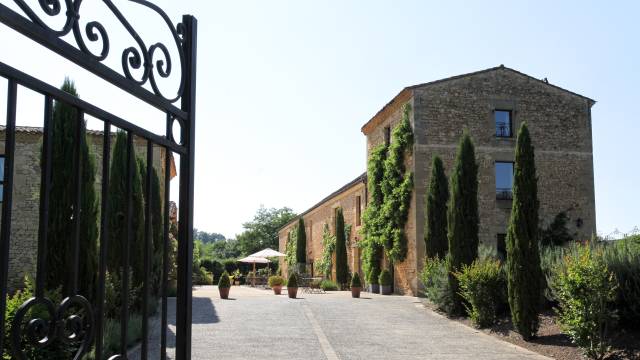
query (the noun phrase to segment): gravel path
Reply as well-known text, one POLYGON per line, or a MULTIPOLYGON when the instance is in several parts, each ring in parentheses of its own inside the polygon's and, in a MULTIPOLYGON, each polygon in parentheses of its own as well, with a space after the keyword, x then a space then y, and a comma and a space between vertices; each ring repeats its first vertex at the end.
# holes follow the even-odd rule
MULTIPOLYGON (((220 300, 216 287, 199 287, 194 291, 192 340, 192 359, 204 359, 325 359, 329 360, 340 359, 467 359, 480 360, 533 359, 540 360, 548 358, 500 340, 445 318, 425 308, 417 298, 401 296, 386 296, 364 293, 360 299, 352 299, 349 292, 333 292, 325 294, 299 294, 301 299, 289 299, 286 295, 276 296, 270 291, 241 287, 232 287, 229 300, 220 300)), ((152 334, 150 349, 157 349, 157 334, 152 334)), ((173 335, 169 334, 169 344, 173 345, 173 335)), ((171 308, 175 309, 175 302, 170 302, 171 308)), ((170 314, 170 324, 174 323, 170 314)))

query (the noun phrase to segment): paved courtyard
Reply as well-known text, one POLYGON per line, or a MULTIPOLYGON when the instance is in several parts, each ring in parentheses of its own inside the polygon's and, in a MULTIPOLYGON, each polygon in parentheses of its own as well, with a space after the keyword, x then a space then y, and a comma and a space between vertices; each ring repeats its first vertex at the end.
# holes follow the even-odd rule
POLYGON ((362 359, 471 359, 475 360, 492 359, 549 359, 539 355, 501 341, 443 317, 423 307, 418 298, 399 296, 385 296, 363 293, 361 299, 352 299, 349 292, 332 292, 324 294, 299 294, 300 299, 289 299, 286 295, 276 296, 270 291, 243 287, 232 287, 229 300, 220 300, 216 286, 196 287, 193 296, 193 337, 192 354, 193 359, 362 359))

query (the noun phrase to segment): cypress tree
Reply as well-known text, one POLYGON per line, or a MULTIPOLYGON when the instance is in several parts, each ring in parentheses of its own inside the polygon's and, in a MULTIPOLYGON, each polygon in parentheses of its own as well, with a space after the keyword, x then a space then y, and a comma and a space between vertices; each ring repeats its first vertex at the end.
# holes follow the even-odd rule
POLYGON ((348 271, 349 273, 348 265, 345 232, 345 227, 342 209, 339 208, 337 212, 335 229, 336 233, 336 248, 335 252, 336 258, 335 262, 336 264, 336 280, 339 285, 344 288, 348 283, 349 278, 348 271))
POLYGON ((452 273, 461 270, 463 265, 470 265, 478 256, 478 232, 479 222, 477 193, 478 189, 478 166, 476 162, 474 146, 469 134, 465 131, 460 141, 451 178, 450 200, 447 212, 448 216, 448 238, 450 259, 449 266, 449 280, 453 301, 453 313, 459 313, 463 312, 463 300, 459 293, 459 287, 457 279, 452 273))
POLYGON ((127 178, 127 133, 118 130, 112 152, 109 189, 110 196, 109 217, 109 240, 107 253, 108 257, 107 265, 110 272, 116 274, 120 274, 123 266, 123 249, 128 245, 130 254, 129 261, 130 267, 127 271, 133 271, 132 287, 138 286, 142 283, 143 277, 144 223, 143 193, 140 173, 134 150, 130 155, 133 163, 132 170, 132 242, 128 243, 126 234, 127 226, 127 190, 126 186, 127 178))
POLYGON ((516 147, 513 192, 513 202, 506 242, 507 248, 507 264, 508 296, 513 322, 517 330, 526 341, 537 333, 539 322, 538 316, 541 304, 542 282, 542 274, 538 246, 538 220, 539 203, 537 195, 537 180, 534 150, 526 123, 523 123, 518 134, 516 147))
POLYGON ((448 250, 447 227, 447 204, 449 196, 449 191, 443 163, 441 158, 437 155, 433 157, 431 178, 426 199, 425 214, 425 231, 424 238, 426 245, 426 254, 427 258, 437 257, 443 259, 448 250))
MULTIPOLYGON (((73 218, 73 210, 75 198, 76 180, 73 167, 75 134, 78 117, 77 109, 63 102, 56 102, 53 109, 52 167, 52 173, 49 205, 47 257, 46 288, 52 290, 62 286, 63 295, 73 295, 71 287, 72 276, 76 271, 73 266, 75 224, 73 218)), ((88 146, 86 136, 86 122, 81 120, 81 134, 80 157, 82 166, 80 183, 81 191, 80 218, 80 246, 79 269, 77 269, 79 293, 91 301, 94 296, 94 285, 97 279, 97 264, 98 210, 95 188, 95 159, 88 146)), ((60 89, 74 96, 78 96, 74 83, 67 78, 60 89)))
POLYGON ((296 255, 296 261, 299 267, 303 267, 306 263, 306 234, 304 221, 301 215, 298 222, 297 232, 296 255))

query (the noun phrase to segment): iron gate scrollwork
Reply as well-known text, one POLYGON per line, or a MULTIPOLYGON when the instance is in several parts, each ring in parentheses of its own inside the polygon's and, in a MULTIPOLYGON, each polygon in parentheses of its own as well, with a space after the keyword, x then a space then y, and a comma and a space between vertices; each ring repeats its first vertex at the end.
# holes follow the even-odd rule
MULTIPOLYGON (((191 290, 193 226, 193 184, 194 176, 197 20, 187 14, 175 26, 165 12, 153 3, 143 0, 128 0, 160 17, 170 33, 178 58, 172 59, 168 46, 160 42, 149 44, 136 32, 134 25, 111 0, 101 0, 129 35, 134 45, 120 50, 121 70, 111 69, 103 63, 112 52, 108 29, 98 20, 92 19, 81 29, 82 0, 38 0, 39 7, 29 5, 25 0, 12 0, 24 14, 17 12, 0 1, 0 22, 98 76, 166 114, 166 136, 161 136, 41 81, 0 61, 0 74, 8 83, 2 214, 0 233, 0 322, 5 325, 9 253, 10 249, 16 139, 16 109, 19 85, 45 96, 41 170, 41 182, 35 291, 34 296, 21 305, 14 315, 9 334, 4 334, 5 326, 0 327, 0 357, 6 346, 5 338, 10 339, 11 356, 18 359, 27 359, 22 347, 25 341, 37 348, 45 348, 56 342, 74 345, 73 359, 81 359, 93 347, 97 359, 102 359, 107 252, 109 235, 109 179, 112 126, 125 131, 127 136, 127 214, 126 235, 129 245, 131 239, 132 175, 135 168, 132 159, 134 137, 146 140, 146 163, 144 245, 144 258, 143 304, 149 303, 149 277, 151 257, 151 211, 152 207, 151 180, 155 146, 164 148, 164 193, 161 198, 164 203, 161 296, 161 339, 160 354, 150 354, 148 349, 149 317, 147 306, 143 306, 141 350, 142 358, 167 358, 167 289, 169 266, 169 222, 170 162, 173 153, 180 157, 179 182, 176 318, 175 329, 175 354, 177 359, 191 359, 191 290), (45 276, 47 265, 48 225, 52 170, 53 102, 61 102, 76 108, 73 172, 75 179, 73 218, 75 230, 71 235, 74 273, 70 274, 73 293, 57 304, 45 296, 45 276), (97 299, 94 304, 78 293, 79 249, 80 203, 82 196, 80 185, 82 166, 80 151, 85 113, 103 122, 100 205, 97 299), (180 75, 175 95, 167 96, 161 91, 158 80, 180 75), (53 18, 64 19, 62 26, 56 30, 45 21, 53 18), (180 125, 181 139, 174 139, 172 128, 175 121, 180 125), (94 53, 87 46, 88 42, 99 45, 99 53, 94 53), (68 43, 61 38, 72 33, 75 44, 68 43), (34 316, 32 309, 44 309, 45 316, 34 316)), ((108 360, 127 359, 128 290, 130 285, 128 271, 122 271, 120 352, 108 360)), ((123 269, 129 269, 130 245, 123 247, 123 269)))

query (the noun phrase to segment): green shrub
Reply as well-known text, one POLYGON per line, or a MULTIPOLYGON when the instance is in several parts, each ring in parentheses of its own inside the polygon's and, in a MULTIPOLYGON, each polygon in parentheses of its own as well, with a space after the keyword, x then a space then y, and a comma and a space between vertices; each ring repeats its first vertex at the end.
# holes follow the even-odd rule
POLYGON ((327 279, 321 281, 320 286, 324 291, 336 291, 339 289, 337 283, 327 279))
POLYGON ((423 270, 420 274, 420 278, 424 286, 426 297, 440 310, 452 316, 453 308, 453 302, 452 302, 450 285, 448 277, 448 267, 447 263, 449 258, 440 259, 436 257, 437 258, 426 259, 423 270))
POLYGON ((351 288, 361 288, 362 286, 362 285, 359 274, 356 272, 355 272, 352 277, 351 282, 351 288))
POLYGON ((608 351, 607 331, 616 316, 611 305, 615 298, 616 282, 615 276, 607 267, 601 251, 593 250, 589 247, 581 247, 578 258, 569 256, 565 258, 566 270, 560 272, 556 290, 559 302, 558 314, 560 327, 565 333, 571 337, 573 342, 582 349, 589 358, 602 359, 608 351))
MULTIPOLYGON (((120 332, 121 328, 119 319, 113 319, 107 318, 104 323, 103 348, 103 356, 100 358, 107 359, 120 352, 120 332)), ((127 339, 127 346, 130 347, 139 342, 142 337, 142 316, 136 313, 132 313, 129 315, 127 339)), ((84 359, 89 360, 93 360, 96 358, 95 353, 95 348, 84 359)))
POLYGON ((473 323, 479 327, 487 327, 492 325, 495 321, 500 310, 504 307, 507 298, 506 279, 501 263, 497 260, 478 260, 470 265, 464 265, 460 272, 455 273, 460 285, 461 295, 466 301, 465 305, 473 323))
POLYGON ((287 287, 293 288, 297 288, 298 286, 298 281, 297 276, 295 272, 292 272, 289 276, 288 280, 287 281, 287 287))
POLYGON ((218 285, 219 288, 230 288, 231 285, 229 276, 227 272, 226 271, 222 273, 219 280, 218 285))
POLYGON ((273 276, 269 277, 268 282, 269 287, 280 286, 284 285, 284 278, 276 275, 277 276, 273 276))
POLYGON ((640 328, 640 242, 633 238, 628 238, 606 246, 603 253, 603 259, 606 264, 609 271, 613 272, 619 285, 617 289, 615 300, 615 308, 618 309, 622 326, 629 328, 640 328))
POLYGON ((380 274, 379 279, 378 279, 381 286, 390 286, 392 283, 392 279, 390 271, 388 269, 384 269, 380 274))
POLYGON ((379 281, 380 269, 376 267, 372 267, 371 271, 369 272, 368 277, 367 279, 369 284, 376 285, 380 284, 379 283, 379 281))

